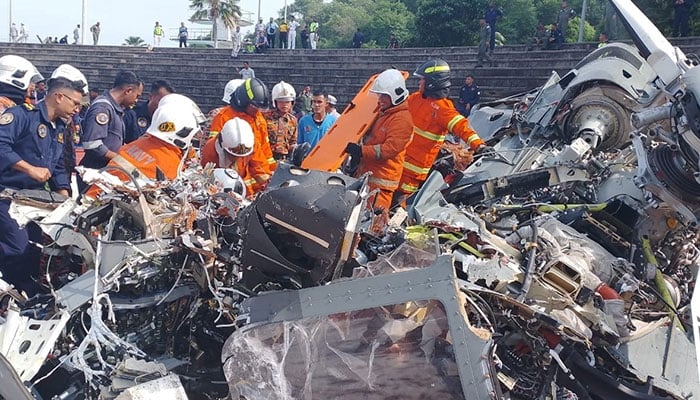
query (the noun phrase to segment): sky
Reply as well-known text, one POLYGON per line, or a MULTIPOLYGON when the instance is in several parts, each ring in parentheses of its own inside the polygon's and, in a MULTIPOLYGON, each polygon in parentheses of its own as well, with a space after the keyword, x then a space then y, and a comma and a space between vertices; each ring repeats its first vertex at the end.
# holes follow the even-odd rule
MULTIPOLYGON (((128 36, 139 36, 149 44, 153 41, 152 33, 155 21, 159 21, 164 27, 167 39, 184 21, 190 30, 197 27, 188 21, 193 12, 189 8, 190 0, 84 0, 86 4, 86 44, 93 42, 88 28, 99 20, 102 29, 99 44, 110 45, 121 45, 128 36)), ((22 22, 29 33, 29 42, 38 43, 37 35, 43 38, 50 36, 60 38, 67 34, 71 44, 73 40, 72 32, 82 19, 82 0, 0 0, 0 40, 9 41, 10 9, 11 4, 12 19, 19 27, 22 22)), ((243 11, 250 11, 255 19, 258 12, 258 1, 261 3, 261 17, 267 22, 271 16, 277 17, 278 13, 284 6, 286 0, 241 0, 239 5, 243 11)), ((178 46, 176 41, 163 40, 162 46, 178 46)), ((289 6, 294 0, 287 0, 289 6)), ((251 28, 244 28, 243 33, 251 28)))

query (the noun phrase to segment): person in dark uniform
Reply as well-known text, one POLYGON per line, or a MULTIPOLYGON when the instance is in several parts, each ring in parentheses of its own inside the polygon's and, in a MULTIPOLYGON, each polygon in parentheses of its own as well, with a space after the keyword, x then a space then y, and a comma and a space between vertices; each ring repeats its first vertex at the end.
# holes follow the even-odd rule
MULTIPOLYGON (((117 74, 112 88, 94 100, 88 109, 83 122, 81 138, 85 153, 80 165, 90 168, 99 169, 104 167, 115 156, 124 142, 125 125, 123 120, 124 110, 132 107, 143 92, 143 83, 132 71, 122 71, 117 74)), ((81 179, 78 180, 79 189, 82 193, 86 186, 81 179)))
POLYGON ((152 116, 158 106, 161 98, 165 95, 175 93, 174 89, 168 81, 164 80, 157 80, 151 86, 148 101, 139 101, 133 108, 125 110, 124 115, 125 132, 124 139, 124 144, 132 142, 145 133, 151 122, 152 116))
POLYGON ((484 14, 485 21, 489 25, 491 29, 489 41, 489 52, 493 53, 495 46, 497 25, 497 21, 503 17, 503 13, 501 9, 495 5, 495 1, 489 1, 489 5, 484 14))
MULTIPOLYGON (((76 161, 75 146, 79 140, 80 124, 80 112, 82 112, 83 106, 82 101, 78 112, 63 121, 66 125, 66 135, 64 139, 64 152, 63 159, 66 172, 70 180, 75 170, 76 161)), ((86 77, 76 68, 69 64, 62 64, 52 72, 51 78, 65 78, 73 82, 78 86, 82 86, 82 96, 88 96, 88 86, 86 77)))
POLYGON ((478 87, 475 83, 472 75, 467 75, 465 79, 465 84, 460 90, 459 98, 455 108, 464 116, 469 117, 472 107, 477 104, 480 100, 480 91, 478 87))
POLYGON ((689 19, 692 12, 692 8, 694 4, 694 0, 674 0, 673 4, 674 12, 672 27, 672 37, 684 37, 688 36, 690 31, 689 26, 689 19))
MULTIPOLYGON (((47 186, 51 191, 67 196, 70 185, 63 163, 63 143, 68 135, 63 119, 69 119, 80 110, 83 85, 64 78, 53 78, 48 81, 48 92, 44 101, 35 106, 24 104, 10 108, 0 117, 0 189, 41 189, 47 186)), ((16 221, 9 216, 10 201, 4 200, 0 202, 0 269, 5 280, 31 295, 36 292, 36 287, 31 277, 32 269, 36 267, 40 253, 29 244, 29 235, 26 229, 20 229, 16 221)))

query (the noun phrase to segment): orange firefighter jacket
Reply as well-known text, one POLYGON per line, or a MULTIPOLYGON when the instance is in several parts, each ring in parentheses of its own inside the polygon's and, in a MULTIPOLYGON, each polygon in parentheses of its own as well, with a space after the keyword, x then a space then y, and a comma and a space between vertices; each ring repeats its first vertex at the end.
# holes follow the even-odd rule
MULTIPOLYGON (((145 134, 134 141, 124 145, 118 150, 118 156, 108 162, 108 166, 115 166, 123 168, 131 173, 135 170, 140 174, 154 180, 157 174, 157 168, 161 171, 167 179, 171 180, 176 178, 180 169, 183 165, 181 162, 183 155, 183 150, 173 145, 163 141, 149 134, 145 134)), ((109 173, 118 177, 125 182, 130 179, 125 173, 116 169, 109 169, 109 173)), ((100 189, 94 185, 87 190, 86 195, 94 198, 100 193, 100 189)), ((186 156, 189 158, 193 157, 195 153, 191 152, 186 156)))
POLYGON ((392 191, 398 187, 403 168, 404 159, 407 146, 411 140, 413 128, 413 123, 407 102, 403 102, 380 113, 376 121, 369 132, 365 137, 362 147, 362 156, 357 175, 361 175, 367 172, 372 172, 369 182, 370 186, 392 191))
POLYGON ((417 191, 419 186, 426 178, 444 140, 447 133, 453 133, 467 143, 471 149, 475 150, 485 143, 470 126, 468 120, 455 109, 451 100, 446 98, 442 99, 424 98, 420 92, 415 92, 407 100, 410 113, 413 118, 413 139, 407 149, 404 164, 404 168, 399 189, 405 193, 409 194, 417 191))
POLYGON ((273 156, 269 140, 266 120, 261 112, 257 111, 255 117, 251 116, 245 112, 240 112, 229 106, 230 107, 226 107, 215 116, 212 121, 209 133, 210 137, 217 136, 227 121, 236 117, 240 118, 248 122, 253 130, 255 138, 254 151, 253 174, 257 181, 268 181, 272 172, 276 169, 277 163, 273 156))
POLYGON ((209 163, 214 163, 217 168, 230 168, 236 170, 239 175, 243 180, 246 187, 247 196, 250 196, 261 190, 262 188, 253 177, 251 169, 251 161, 254 156, 238 157, 229 156, 228 160, 231 160, 232 165, 220 165, 220 157, 216 150, 216 145, 217 137, 213 137, 208 140, 203 148, 202 147, 200 162, 202 166, 206 166, 209 163))

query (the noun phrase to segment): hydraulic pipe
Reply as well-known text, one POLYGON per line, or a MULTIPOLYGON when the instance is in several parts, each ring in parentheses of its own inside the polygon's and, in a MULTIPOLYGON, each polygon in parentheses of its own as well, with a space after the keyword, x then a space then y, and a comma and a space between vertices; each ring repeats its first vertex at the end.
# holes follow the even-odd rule
POLYGON ((677 311, 673 300, 660 270, 658 262, 651 248, 649 237, 645 234, 641 239, 641 243, 644 256, 648 263, 655 267, 655 284, 659 293, 662 297, 669 310, 669 316, 683 332, 685 329, 677 317, 677 311))

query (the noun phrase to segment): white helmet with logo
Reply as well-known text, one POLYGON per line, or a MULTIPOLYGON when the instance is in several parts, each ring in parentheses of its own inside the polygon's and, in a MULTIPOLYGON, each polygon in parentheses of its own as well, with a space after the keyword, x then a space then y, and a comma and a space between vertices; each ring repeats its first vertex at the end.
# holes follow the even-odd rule
POLYGON ((371 92, 375 93, 388 95, 391 99, 392 105, 398 105, 407 99, 408 95, 408 90, 406 89, 405 80, 401 72, 395 69, 387 69, 378 75, 371 88, 370 89, 371 92))
POLYGON ((203 124, 207 119, 197 104, 192 100, 186 96, 181 94, 173 93, 172 94, 168 94, 162 97, 158 103, 158 107, 168 104, 178 104, 189 109, 190 112, 194 117, 198 124, 203 124))
POLYGON ((283 81, 281 81, 273 86, 271 95, 273 102, 278 100, 285 101, 295 101, 296 97, 296 93, 293 87, 289 84, 283 81))
POLYGON ((239 86, 245 82, 245 80, 241 79, 231 79, 225 86, 222 101, 227 104, 230 104, 230 100, 233 93, 239 86))
POLYGON ((231 155, 238 157, 244 157, 252 154, 255 141, 255 137, 252 129, 248 122, 236 117, 226 122, 217 138, 216 146, 217 152, 221 155, 223 151, 231 155))
POLYGON ((189 105, 185 105, 174 102, 167 104, 161 103, 154 113, 151 124, 147 131, 151 135, 165 142, 173 145, 181 149, 185 149, 189 147, 193 137, 200 129, 199 125, 196 120, 189 105))
POLYGON ((86 78, 83 73, 73 66, 69 64, 62 64, 55 69, 51 75, 51 79, 61 77, 69 80, 82 86, 82 91, 83 95, 89 95, 88 83, 86 78))
POLYGON ((0 82, 24 90, 28 89, 31 83, 43 82, 44 78, 39 72, 35 66, 29 61, 22 57, 14 55, 7 55, 0 57, 0 82))

